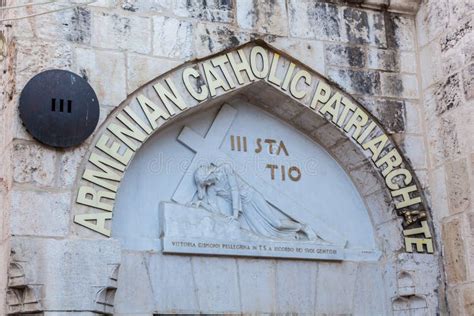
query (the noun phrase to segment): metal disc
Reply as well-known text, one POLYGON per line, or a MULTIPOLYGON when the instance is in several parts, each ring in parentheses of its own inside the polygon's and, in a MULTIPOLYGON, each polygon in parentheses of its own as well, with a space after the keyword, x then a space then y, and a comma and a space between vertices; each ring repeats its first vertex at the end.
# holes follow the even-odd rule
POLYGON ((97 125, 99 117, 99 105, 97 97, 92 87, 81 77, 69 71, 61 70, 48 70, 38 74, 29 81, 21 93, 19 108, 20 116, 28 132, 36 139, 42 143, 50 146, 66 148, 78 145, 90 136, 97 125))

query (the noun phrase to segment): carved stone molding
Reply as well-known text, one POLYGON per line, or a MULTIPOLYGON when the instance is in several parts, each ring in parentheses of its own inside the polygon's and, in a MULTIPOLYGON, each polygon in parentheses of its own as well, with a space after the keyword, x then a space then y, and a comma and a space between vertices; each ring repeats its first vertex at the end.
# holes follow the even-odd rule
POLYGON ((96 312, 107 314, 113 314, 115 296, 117 288, 118 275, 120 264, 109 264, 112 272, 108 280, 108 284, 104 287, 100 287, 96 297, 95 304, 96 312))
POLYGON ((24 270, 21 263, 12 261, 9 266, 8 273, 7 305, 7 313, 10 314, 25 313, 40 312, 43 310, 40 297, 40 293, 42 285, 28 284, 27 279, 25 276, 24 270))

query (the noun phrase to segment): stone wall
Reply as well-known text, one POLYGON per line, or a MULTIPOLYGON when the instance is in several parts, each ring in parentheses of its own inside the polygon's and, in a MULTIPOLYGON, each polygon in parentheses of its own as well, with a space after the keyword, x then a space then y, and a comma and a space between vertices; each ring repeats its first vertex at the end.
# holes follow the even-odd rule
POLYGON ((420 66, 422 109, 429 157, 428 161, 429 179, 433 215, 442 235, 448 304, 453 315, 474 315, 474 223, 473 219, 474 169, 474 111, 473 104, 474 52, 473 21, 474 5, 472 1, 455 0, 423 1, 416 16, 416 20, 420 66))
MULTIPOLYGON (((337 84, 356 98, 372 112, 392 135, 409 160, 429 196, 441 250, 445 251, 449 306, 454 314, 471 314, 474 301, 472 233, 474 220, 469 214, 472 209, 473 166, 472 115, 472 12, 468 0, 449 0, 423 2, 416 16, 417 1, 343 1, 281 0, 270 1, 190 0, 99 0, 95 4, 4 24, 0 30, 6 30, 8 41, 8 56, 0 65, 9 71, 1 73, 0 81, 4 88, 0 97, 1 145, 0 190, 0 206, 2 210, 0 274, 5 276, 10 255, 9 236, 14 235, 13 250, 17 247, 11 261, 42 260, 24 251, 25 240, 31 239, 30 250, 71 247, 94 249, 92 240, 70 246, 67 241, 76 238, 72 232, 71 206, 73 190, 80 164, 87 151, 90 140, 76 148, 64 150, 48 148, 33 140, 21 124, 17 110, 19 94, 26 83, 34 74, 49 68, 69 69, 86 78, 96 91, 101 105, 101 122, 132 92, 147 82, 180 64, 259 38, 305 63, 337 84)), ((101 267, 98 260, 96 273, 113 269, 119 260, 117 247, 99 261, 109 263, 109 267, 101 267)), ((8 11, 13 16, 30 15, 40 10, 35 6, 8 11)), ((24 273, 29 268, 14 266, 9 273, 24 273)), ((61 272, 70 274, 78 259, 72 255, 71 267, 61 272)), ((105 279, 94 285, 114 290, 105 279)), ((46 301, 35 310, 60 305, 46 301)), ((84 289, 96 282, 90 278, 81 285, 84 289)), ((96 307, 78 305, 72 308, 92 310, 96 307)), ((6 277, 0 277, 0 287, 6 289, 6 277)), ((445 312, 441 293, 440 311, 445 312)), ((64 311, 72 306, 62 305, 64 311)), ((27 279, 22 286, 29 287, 27 279)))

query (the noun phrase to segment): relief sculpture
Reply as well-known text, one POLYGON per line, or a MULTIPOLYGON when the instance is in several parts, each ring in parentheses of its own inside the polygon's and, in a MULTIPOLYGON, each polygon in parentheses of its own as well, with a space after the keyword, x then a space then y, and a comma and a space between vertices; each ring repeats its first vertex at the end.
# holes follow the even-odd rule
POLYGON ((194 199, 191 203, 192 206, 203 208, 213 213, 226 216, 228 220, 238 222, 240 227, 246 229, 259 236, 266 238, 288 240, 316 240, 317 236, 307 224, 296 221, 285 215, 282 209, 280 213, 267 202, 261 193, 246 183, 233 169, 230 164, 226 163, 218 165, 210 163, 198 167, 194 174, 194 178, 197 189, 197 193, 194 199), (219 207, 217 199, 220 198, 229 204, 230 214, 225 210, 219 207))

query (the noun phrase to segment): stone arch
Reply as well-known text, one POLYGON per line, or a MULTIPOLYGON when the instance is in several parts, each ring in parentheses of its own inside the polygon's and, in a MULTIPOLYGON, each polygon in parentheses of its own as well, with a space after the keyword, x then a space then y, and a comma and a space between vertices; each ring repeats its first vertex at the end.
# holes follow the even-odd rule
POLYGON ((110 225, 115 197, 121 179, 135 153, 146 140, 157 131, 181 118, 238 94, 267 105, 267 110, 307 133, 311 125, 315 128, 311 137, 324 145, 346 169, 369 204, 378 204, 390 209, 390 213, 370 212, 373 222, 381 225, 394 219, 394 213, 402 218, 397 229, 401 237, 403 227, 404 244, 388 240, 386 247, 395 253, 405 247, 408 252, 433 252, 432 230, 426 205, 417 179, 411 168, 379 122, 360 104, 350 96, 318 73, 289 56, 282 53, 262 41, 256 41, 200 60, 188 62, 160 76, 137 90, 115 109, 98 130, 76 180, 76 190, 72 210, 75 234, 86 237, 97 237, 97 233, 110 237, 110 225), (276 102, 268 104, 273 98, 276 102))

